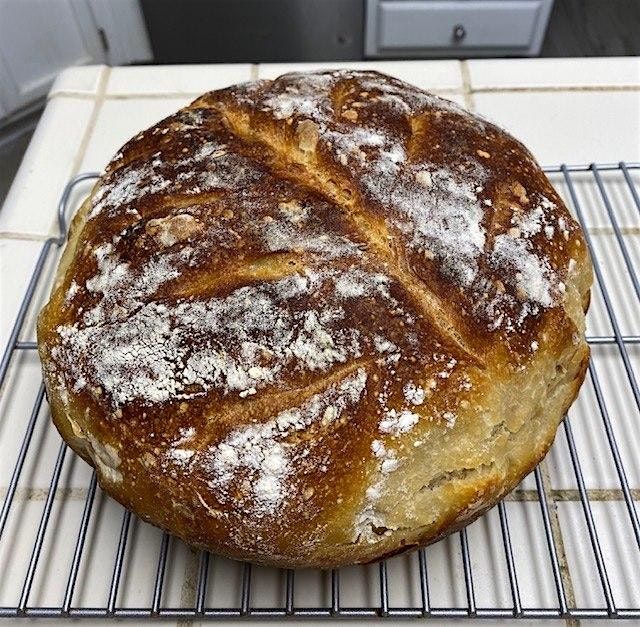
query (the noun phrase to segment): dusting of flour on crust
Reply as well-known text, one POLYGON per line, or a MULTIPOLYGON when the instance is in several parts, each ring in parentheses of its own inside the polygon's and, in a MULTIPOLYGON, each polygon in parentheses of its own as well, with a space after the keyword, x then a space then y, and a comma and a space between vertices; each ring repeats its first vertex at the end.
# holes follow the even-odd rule
POLYGON ((354 407, 360 400, 364 392, 367 380, 366 370, 360 368, 353 374, 319 394, 312 395, 303 405, 282 411, 271 420, 263 424, 244 427, 233 431, 220 443, 205 452, 205 462, 210 467, 211 483, 219 495, 219 499, 223 504, 229 497, 229 485, 241 474, 251 487, 243 497, 254 514, 261 516, 274 513, 291 489, 293 472, 297 461, 305 457, 305 450, 287 441, 287 437, 297 431, 308 429, 312 424, 321 420, 328 422, 338 420, 345 409, 354 407))
MULTIPOLYGON (((366 197, 383 207, 386 224, 403 234, 409 247, 428 260, 435 260, 441 273, 475 295, 474 315, 485 319, 490 330, 504 329, 510 331, 520 328, 525 320, 542 309, 554 306, 559 300, 555 288, 558 280, 546 259, 540 257, 527 241, 541 231, 550 240, 556 228, 551 219, 556 205, 542 194, 535 206, 518 220, 517 235, 499 235, 489 247, 483 221, 486 213, 492 206, 492 199, 481 196, 489 174, 487 167, 488 151, 480 150, 465 156, 461 163, 449 165, 410 160, 405 147, 375 115, 364 118, 358 113, 368 107, 384 105, 394 115, 448 114, 464 116, 467 124, 481 130, 485 128, 483 121, 470 115, 454 104, 427 94, 398 81, 390 80, 368 72, 348 71, 284 75, 275 94, 269 91, 257 105, 263 111, 270 111, 277 120, 296 118, 313 121, 320 141, 342 166, 357 168, 361 187, 366 197), (335 86, 351 79, 357 79, 360 93, 346 98, 351 110, 335 111, 331 93, 335 86), (518 296, 494 293, 490 277, 494 275, 516 275, 511 284, 518 296)), ((512 187, 522 200, 529 200, 522 185, 514 183, 512 187)))
MULTIPOLYGON (((298 310, 289 305, 295 300, 309 298, 324 285, 332 289, 339 299, 349 300, 366 291, 379 294, 393 305, 388 289, 389 279, 383 275, 369 275, 356 269, 333 276, 330 272, 320 274, 296 275, 279 280, 240 288, 225 297, 199 301, 186 300, 172 305, 156 302, 142 304, 124 320, 116 316, 106 322, 103 304, 97 305, 100 315, 93 313, 89 316, 91 322, 98 320, 100 324, 85 326, 80 323, 58 327, 61 343, 53 351, 53 357, 65 365, 70 379, 81 383, 77 392, 90 382, 105 389, 116 408, 137 399, 149 403, 159 403, 174 399, 192 398, 215 388, 223 394, 236 393, 246 397, 277 381, 290 368, 312 371, 323 371, 335 364, 359 357, 366 338, 362 336, 362 331, 344 324, 345 312, 341 307, 314 307, 298 310)), ((119 286, 123 274, 114 270, 110 277, 91 283, 91 288, 109 295, 109 287, 119 286)), ((150 285, 156 279, 142 281, 141 285, 150 285)))

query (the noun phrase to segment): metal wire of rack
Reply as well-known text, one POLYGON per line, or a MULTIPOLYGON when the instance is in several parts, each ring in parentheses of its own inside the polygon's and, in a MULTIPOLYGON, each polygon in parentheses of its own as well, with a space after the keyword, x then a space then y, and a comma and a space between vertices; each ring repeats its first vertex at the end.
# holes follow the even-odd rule
MULTIPOLYGON (((523 600, 522 580, 514 555, 521 542, 514 542, 505 500, 497 505, 499 532, 510 600, 503 606, 486 606, 478 602, 473 555, 475 548, 465 528, 457 534, 465 602, 457 605, 436 606, 430 585, 433 574, 429 565, 429 549, 420 549, 414 557, 418 587, 417 602, 400 606, 391 599, 390 587, 396 584, 385 561, 376 566, 377 603, 355 607, 345 604, 340 570, 328 572, 327 602, 321 606, 303 607, 296 601, 300 594, 300 574, 290 570, 281 572, 283 604, 271 607, 256 607, 251 598, 257 570, 249 564, 242 564, 237 604, 227 607, 218 603, 208 584, 212 566, 220 559, 205 552, 199 554, 190 607, 168 607, 163 602, 166 581, 173 564, 168 558, 171 539, 167 533, 161 534, 150 605, 142 607, 123 606, 118 602, 134 516, 123 508, 104 604, 96 607, 74 604, 81 568, 91 545, 87 541, 91 519, 101 515, 95 506, 98 493, 95 471, 91 474, 75 537, 64 593, 56 606, 29 603, 36 574, 42 567, 41 554, 50 529, 49 525, 68 450, 66 444, 60 441, 22 584, 16 602, 0 604, 0 617, 60 617, 191 620, 245 618, 439 618, 640 618, 640 602, 621 606, 611 575, 611 565, 594 510, 597 499, 588 488, 583 470, 584 456, 580 451, 570 419, 566 416, 559 434, 564 432, 570 465, 577 487, 574 500, 580 503, 586 534, 580 541, 589 548, 595 568, 589 575, 599 586, 603 603, 586 607, 577 602, 567 580, 566 545, 560 541, 554 521, 554 500, 548 495, 551 489, 541 466, 534 470, 535 489, 529 490, 538 506, 550 571, 543 575, 552 579, 556 600, 549 606, 531 606, 523 600)), ((640 163, 617 164, 563 165, 546 168, 548 175, 557 176, 584 231, 593 257, 597 287, 612 333, 587 336, 592 347, 610 347, 614 358, 621 363, 635 425, 640 425, 640 390, 634 370, 632 350, 640 343, 640 329, 624 334, 620 311, 616 309, 603 263, 586 222, 596 204, 605 217, 635 296, 634 306, 640 303, 640 280, 634 264, 634 254, 626 236, 630 230, 620 225, 604 177, 615 172, 627 192, 632 209, 640 216, 640 196, 632 172, 640 170, 640 163), (579 196, 577 176, 583 176, 597 193, 587 204, 579 196)), ((97 178, 95 173, 82 173, 70 181, 64 190, 58 208, 59 235, 46 240, 38 257, 0 365, 0 391, 17 354, 36 350, 36 342, 20 338, 46 264, 64 244, 67 228, 67 211, 71 194, 80 183, 97 178)), ((589 365, 588 378, 606 438, 607 453, 613 465, 633 542, 627 547, 629 559, 638 559, 640 548, 640 525, 636 505, 640 491, 629 484, 629 462, 616 435, 616 418, 609 409, 603 390, 603 376, 593 359, 589 365)), ((46 411, 41 411, 45 398, 44 385, 40 382, 17 454, 0 513, 0 542, 1 546, 26 461, 33 454, 34 431, 39 420, 49 420, 46 411)), ((630 588, 640 589, 640 569, 631 575, 630 588)), ((0 577, 11 572, 12 563, 3 563, 0 556, 0 577)), ((1 455, 11 455, 15 452, 4 450, 1 455)))

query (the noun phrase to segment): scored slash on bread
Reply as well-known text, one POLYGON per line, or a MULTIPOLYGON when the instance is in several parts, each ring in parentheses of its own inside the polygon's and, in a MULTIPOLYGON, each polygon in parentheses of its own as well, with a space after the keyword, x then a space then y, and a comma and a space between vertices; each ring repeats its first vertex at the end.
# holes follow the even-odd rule
POLYGON ((39 348, 54 422, 67 442, 97 470, 101 487, 135 513, 191 543, 234 558, 287 567, 330 567, 378 559, 437 539, 470 522, 514 487, 548 451, 559 422, 582 384, 589 352, 583 333, 592 267, 580 229, 528 151, 507 133, 449 102, 379 73, 347 71, 288 74, 273 81, 256 81, 209 93, 132 139, 118 154, 75 217, 50 300, 38 319, 39 348))

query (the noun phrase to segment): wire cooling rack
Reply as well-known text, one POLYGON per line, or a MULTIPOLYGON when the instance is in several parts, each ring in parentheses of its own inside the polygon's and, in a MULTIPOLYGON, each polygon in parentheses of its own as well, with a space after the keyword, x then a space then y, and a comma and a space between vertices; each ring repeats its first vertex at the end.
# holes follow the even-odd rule
POLYGON ((58 207, 59 236, 45 240, 0 364, 0 427, 26 386, 34 397, 29 415, 12 416, 11 429, 21 431, 14 447, 2 444, 0 460, 11 458, 0 488, 4 496, 0 517, 0 617, 166 618, 175 620, 235 618, 496 618, 640 618, 640 528, 636 506, 640 496, 640 471, 637 452, 640 445, 640 391, 635 373, 640 365, 640 282, 635 268, 640 262, 640 163, 549 167, 546 171, 583 226, 593 258, 596 277, 587 337, 593 351, 587 379, 579 398, 562 424, 550 455, 510 496, 471 526, 433 546, 371 566, 329 571, 285 571, 253 567, 196 551, 139 520, 103 494, 97 486, 95 473, 70 453, 49 422, 43 385, 37 367, 36 342, 23 338, 48 289, 51 268, 66 238, 68 206, 98 174, 79 174, 67 184, 58 207), (32 377, 31 389, 21 379, 32 377))

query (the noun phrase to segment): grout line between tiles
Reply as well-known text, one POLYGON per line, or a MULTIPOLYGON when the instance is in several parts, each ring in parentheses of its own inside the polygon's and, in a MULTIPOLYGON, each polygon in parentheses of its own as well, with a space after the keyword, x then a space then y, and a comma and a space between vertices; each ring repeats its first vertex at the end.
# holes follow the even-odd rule
MULTIPOLYGON (((96 124, 97 118, 104 101, 108 80, 111 70, 109 66, 102 67, 95 95, 91 97, 95 102, 85 129, 77 149, 68 178, 69 180, 78 173, 96 124)), ((46 234, 34 234, 28 238, 21 234, 17 234, 16 239, 28 239, 38 241, 42 241, 58 234, 54 233, 55 227, 55 214, 50 225, 50 233, 46 234)))
MULTIPOLYGON (((196 98, 202 95, 202 91, 193 92, 175 91, 168 91, 164 92, 142 93, 127 93, 111 94, 107 93, 103 96, 106 101, 135 100, 152 100, 178 98, 196 98)), ((92 99, 96 96, 80 92, 59 92, 51 95, 50 99, 60 98, 67 98, 92 99)), ((436 94, 447 94, 460 95, 464 94, 464 90, 460 88, 446 87, 439 87, 438 86, 425 88, 429 91, 436 94)), ((254 80, 254 72, 250 71, 250 79, 254 80)))
POLYGON ((97 97, 97 92, 76 91, 70 90, 63 90, 55 92, 49 93, 46 98, 47 102, 56 98, 71 98, 89 100, 93 100, 97 97))
MULTIPOLYGON (((555 544, 561 577, 568 607, 577 607, 573 583, 571 577, 558 515, 556 502, 552 493, 550 475, 546 459, 539 465, 549 511, 549 516, 554 544, 555 544)), ((569 625, 575 625, 575 622, 567 623, 569 625)))
POLYGON ((427 87, 426 89, 432 93, 439 95, 445 95, 443 94, 452 95, 460 95, 464 96, 465 92, 464 87, 458 88, 454 88, 448 87, 450 88, 427 87))
POLYGON ((76 156, 73 163, 71 176, 75 176, 78 172, 88 146, 89 141, 94 130, 98 115, 103 104, 105 97, 108 80, 111 71, 111 67, 105 66, 102 71, 96 92, 94 106, 86 128, 77 151, 76 156))
MULTIPOLYGON (((590 502, 624 502, 624 495, 621 489, 586 489, 590 502)), ((48 488, 21 487, 16 490, 16 498, 20 500, 45 500, 49 492, 48 488)), ((555 502, 581 502, 580 492, 576 489, 547 489, 548 494, 552 497, 555 502)), ((521 490, 517 489, 503 497, 505 502, 533 502, 538 501, 538 494, 536 490, 521 490)), ((54 498, 83 499, 87 496, 87 488, 70 488, 58 488, 54 498)), ((631 500, 640 502, 640 488, 630 488, 631 500)), ((7 487, 1 487, 0 492, 0 499, 7 493, 7 487)))
MULTIPOLYGON (((470 81, 470 92, 476 93, 529 92, 543 93, 547 92, 551 93, 562 92, 636 92, 640 91, 640 85, 587 85, 583 86, 577 85, 539 86, 510 86, 482 87, 474 88, 470 81)), ((462 63, 467 63, 463 60, 462 63)))
POLYGON ((199 551, 190 546, 188 547, 189 555, 184 571, 180 599, 181 607, 195 607, 196 603, 196 590, 199 572, 199 551))
MULTIPOLYGON (((46 500, 50 492, 48 488, 22 487, 18 487, 15 492, 14 499, 18 501, 42 501, 46 500)), ((54 496, 54 500, 82 500, 86 499, 88 492, 88 488, 83 487, 79 488, 61 487, 56 489, 54 496)), ((0 498, 4 498, 7 493, 7 488, 0 488, 0 498)))
MULTIPOLYGON (((588 232, 593 235, 615 235, 615 230, 611 227, 587 227, 588 232)), ((640 235, 640 226, 619 226, 619 230, 621 234, 626 235, 640 235)))
POLYGON ((21 241, 30 241, 43 242, 53 236, 51 235, 42 234, 22 233, 18 232, 0 231, 0 239, 12 240, 21 241))
MULTIPOLYGON (((586 489, 586 491, 590 501, 599 502, 624 501, 624 495, 621 489, 592 489, 586 489)), ((581 502, 580 494, 577 489, 550 489, 548 492, 556 502, 581 502)), ((538 494, 536 490, 520 490, 516 489, 505 497, 505 501, 523 502, 524 501, 538 501, 538 494)), ((632 488, 630 491, 632 500, 636 501, 640 501, 640 488, 632 488)))
POLYGON ((259 64, 256 63, 252 63, 250 69, 250 79, 253 80, 257 80, 259 77, 259 64))
MULTIPOLYGON (((532 87, 498 87, 472 88, 467 61, 460 61, 463 74, 463 87, 425 87, 430 91, 446 93, 456 93, 465 92, 470 94, 483 93, 533 93, 582 92, 640 92, 640 86, 590 86, 586 87, 566 86, 532 87), (467 79, 466 86, 464 82, 465 74, 467 79)), ((104 95, 107 100, 137 99, 153 99, 187 97, 197 97, 202 95, 202 91, 164 91, 162 92, 138 92, 108 93, 104 95)), ((53 93, 50 98, 62 97, 91 98, 95 95, 80 92, 67 91, 53 93)), ((256 80, 258 69, 254 70, 252 65, 250 72, 250 80, 256 80)))
POLYGON ((472 112, 476 111, 471 86, 471 81, 468 63, 466 60, 460 60, 459 63, 461 77, 462 81, 464 101, 467 109, 472 112))
MULTIPOLYGON (((99 111, 103 103, 108 79, 111 69, 109 66, 102 66, 101 73, 98 82, 98 86, 95 94, 84 94, 79 98, 94 101, 94 105, 85 129, 77 149, 67 180, 69 180, 78 173, 79 168, 87 148, 89 140, 94 129, 99 111)), ((0 232, 0 238, 28 241, 44 241, 52 237, 56 237, 55 226, 55 212, 50 227, 49 233, 43 234, 28 234, 17 232, 10 232, 4 231, 0 232)), ((57 94, 54 94, 52 98, 56 98, 57 94)))
POLYGON ((191 92, 178 91, 174 91, 146 93, 139 93, 105 94, 104 99, 109 101, 132 100, 149 100, 172 99, 185 98, 194 99, 203 95, 203 90, 191 92))

